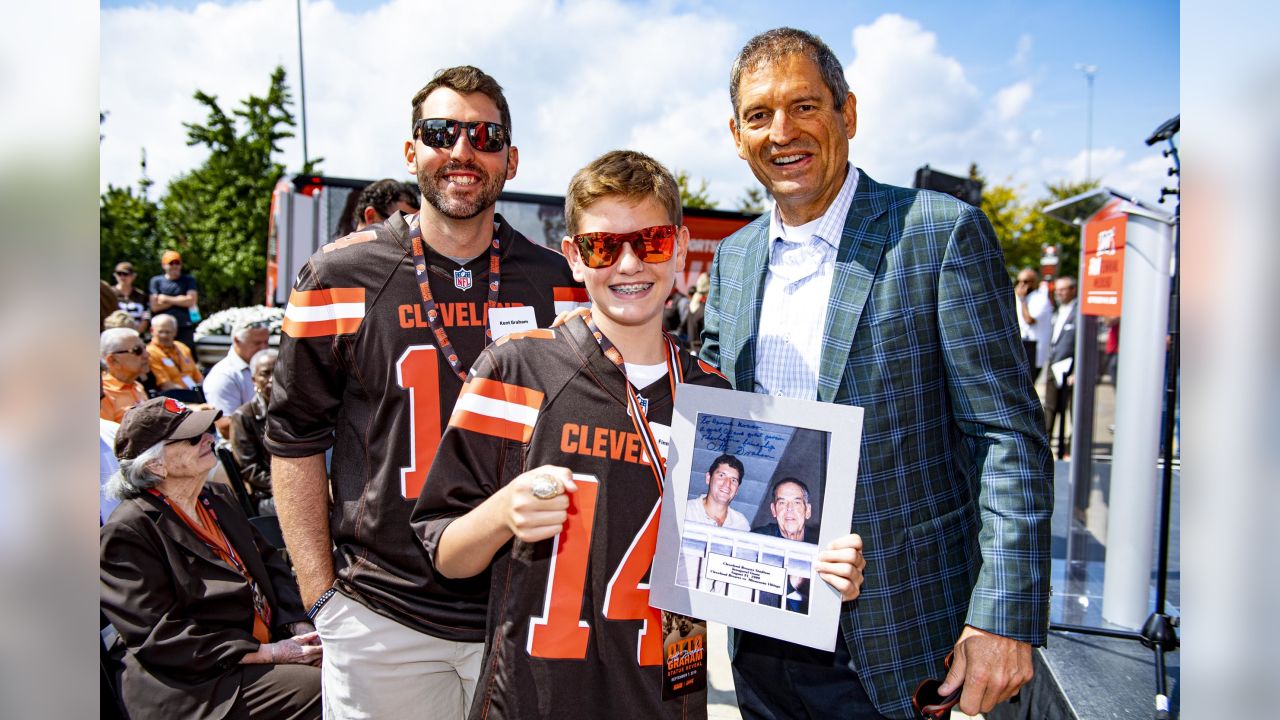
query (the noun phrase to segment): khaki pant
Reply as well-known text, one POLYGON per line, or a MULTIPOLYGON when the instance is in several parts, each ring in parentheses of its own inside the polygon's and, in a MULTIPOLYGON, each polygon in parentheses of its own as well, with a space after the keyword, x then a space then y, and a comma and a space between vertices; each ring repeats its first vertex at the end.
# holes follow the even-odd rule
POLYGON ((421 633, 375 612, 341 593, 335 593, 322 607, 314 620, 324 647, 322 687, 324 718, 334 720, 421 718, 450 720, 467 717, 481 665, 483 644, 452 642, 421 633))

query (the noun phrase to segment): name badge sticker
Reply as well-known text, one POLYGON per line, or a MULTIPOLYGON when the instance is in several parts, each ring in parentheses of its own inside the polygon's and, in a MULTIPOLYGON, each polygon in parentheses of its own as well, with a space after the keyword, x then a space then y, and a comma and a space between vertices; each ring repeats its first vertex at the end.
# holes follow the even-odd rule
POLYGON ((519 307, 492 308, 488 309, 488 320, 493 340, 497 340, 511 333, 528 331, 536 329, 537 325, 534 308, 530 306, 517 306, 519 307))

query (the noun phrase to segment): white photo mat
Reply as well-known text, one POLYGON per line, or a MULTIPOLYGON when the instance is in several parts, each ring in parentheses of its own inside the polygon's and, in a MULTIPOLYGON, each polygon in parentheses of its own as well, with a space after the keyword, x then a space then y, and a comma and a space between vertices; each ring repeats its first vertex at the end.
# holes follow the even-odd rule
MULTIPOLYGON (((667 468, 659 533, 650 580, 651 606, 828 651, 833 650, 838 632, 840 594, 810 570, 819 549, 850 532, 863 419, 863 408, 682 384, 677 393, 666 464, 667 468), (695 453, 721 452, 697 432, 701 420, 705 429, 709 422, 751 428, 754 424, 811 430, 825 434, 826 466, 812 469, 821 475, 821 498, 811 499, 818 528, 817 544, 685 521, 686 503, 690 501, 691 477, 699 476, 708 469, 694 464, 695 453), (807 612, 787 610, 786 593, 787 575, 809 577, 807 612), (769 598, 781 606, 762 604, 769 598)), ((766 444, 738 434, 735 447, 748 454, 766 444)))

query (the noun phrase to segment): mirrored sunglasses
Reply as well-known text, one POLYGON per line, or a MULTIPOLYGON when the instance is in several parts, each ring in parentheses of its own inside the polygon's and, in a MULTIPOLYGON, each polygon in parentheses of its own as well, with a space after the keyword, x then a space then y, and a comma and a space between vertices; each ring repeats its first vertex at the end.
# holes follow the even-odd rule
POLYGON ((591 268, 601 268, 613 266, 621 256, 623 244, 630 244, 637 257, 647 263, 660 263, 669 260, 674 253, 676 236, 678 229, 676 225, 661 225, 643 228, 636 231, 625 233, 595 232, 575 235, 573 240, 585 265, 591 268))
POLYGON ((483 152, 499 152, 509 142, 510 134, 508 129, 497 123, 480 121, 467 122, 442 118, 418 119, 413 125, 414 136, 419 138, 426 145, 433 148, 448 149, 454 146, 461 131, 465 129, 468 141, 475 150, 483 152))

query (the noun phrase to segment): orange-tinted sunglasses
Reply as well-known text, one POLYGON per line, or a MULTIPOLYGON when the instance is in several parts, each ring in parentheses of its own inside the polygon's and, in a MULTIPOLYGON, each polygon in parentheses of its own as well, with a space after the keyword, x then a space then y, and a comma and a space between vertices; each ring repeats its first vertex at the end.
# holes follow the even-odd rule
POLYGON ((668 260, 674 255, 676 235, 679 229, 674 225, 662 225, 643 228, 636 231, 625 233, 595 232, 573 235, 573 240, 585 265, 591 268, 603 268, 613 266, 621 256, 624 243, 629 243, 637 257, 647 263, 660 263, 668 260))

